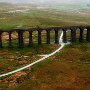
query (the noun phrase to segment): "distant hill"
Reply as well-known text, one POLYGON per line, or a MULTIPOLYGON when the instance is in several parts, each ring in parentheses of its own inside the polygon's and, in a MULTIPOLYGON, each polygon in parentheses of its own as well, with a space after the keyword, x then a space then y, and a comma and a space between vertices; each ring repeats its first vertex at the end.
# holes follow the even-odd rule
MULTIPOLYGON (((85 3, 80 3, 80 0, 77 2, 69 2, 71 3, 67 2, 69 3, 63 3, 65 2, 61 3, 59 2, 63 0, 58 1, 60 0, 56 0, 56 3, 55 0, 53 0, 51 1, 53 2, 49 2, 52 0, 45 0, 42 2, 42 0, 37 1, 35 0, 31 0, 32 3, 12 3, 7 2, 3 3, 5 2, 2 3, 1 1, 0 5, 0 9, 5 9, 3 10, 8 9, 13 9, 11 8, 16 9, 18 9, 18 7, 24 9, 26 8, 24 7, 31 8, 37 8, 35 9, 40 8, 38 9, 46 8, 44 9, 48 8, 58 10, 69 11, 75 13, 82 13, 80 12, 88 13, 86 12, 90 11, 90 6, 89 8, 90 4, 87 4, 87 2, 85 3)), ((71 0, 67 0, 69 1, 71 0)))
POLYGON ((0 2, 0 6, 7 6, 12 5, 13 7, 13 4, 9 3, 0 2))

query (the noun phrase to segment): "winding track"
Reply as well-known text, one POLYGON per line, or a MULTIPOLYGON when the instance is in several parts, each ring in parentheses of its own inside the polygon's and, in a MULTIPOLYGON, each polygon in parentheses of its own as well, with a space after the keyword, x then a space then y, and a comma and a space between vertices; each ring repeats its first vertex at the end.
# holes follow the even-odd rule
MULTIPOLYGON (((35 64, 47 59, 49 57, 55 54, 61 50, 65 45, 65 43, 63 43, 63 38, 62 40, 63 35, 63 31, 60 36, 59 43, 61 46, 56 50, 50 54, 49 54, 38 60, 34 62, 23 67, 10 72, 3 74, 0 75, 0 78, 3 77, 16 73, 25 69, 29 67, 34 65, 35 64)), ((68 44, 67 42, 66 44, 68 44)))

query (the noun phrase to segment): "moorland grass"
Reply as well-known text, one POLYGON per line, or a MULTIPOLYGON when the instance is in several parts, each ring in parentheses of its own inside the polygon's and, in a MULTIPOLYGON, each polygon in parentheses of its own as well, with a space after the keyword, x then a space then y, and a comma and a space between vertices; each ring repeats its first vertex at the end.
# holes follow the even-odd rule
POLYGON ((56 13, 52 13, 57 11, 54 11, 50 10, 52 11, 45 10, 47 11, 43 10, 31 10, 30 12, 26 13, 0 13, 0 19, 1 17, 0 22, 0 29, 8 29, 6 30, 10 29, 18 27, 16 26, 21 26, 21 28, 34 27, 38 27, 36 26, 42 27, 57 26, 65 26, 80 25, 88 25, 90 23, 90 19, 89 15, 88 17, 78 15, 70 14, 67 13, 67 14, 64 12, 59 12, 59 11, 56 13), (2 19, 3 18, 5 19, 2 19))
MULTIPOLYGON (((19 79, 18 78, 19 82, 16 81, 16 86, 14 86, 8 87, 4 82, 0 84, 1 89, 2 88, 5 88, 7 90, 24 90, 28 89, 33 90, 54 90, 58 89, 65 90, 69 89, 72 90, 76 89, 79 90, 89 90, 90 86, 89 84, 90 80, 89 81, 90 75, 90 51, 90 43, 86 43, 88 42, 84 43, 81 44, 79 43, 73 44, 71 44, 65 47, 61 52, 60 54, 58 51, 58 53, 48 59, 33 66, 30 71, 28 70, 25 71, 25 70, 22 72, 28 72, 28 74, 24 77, 21 78, 23 79, 19 79)), ((8 82, 9 85, 12 83, 8 82)))

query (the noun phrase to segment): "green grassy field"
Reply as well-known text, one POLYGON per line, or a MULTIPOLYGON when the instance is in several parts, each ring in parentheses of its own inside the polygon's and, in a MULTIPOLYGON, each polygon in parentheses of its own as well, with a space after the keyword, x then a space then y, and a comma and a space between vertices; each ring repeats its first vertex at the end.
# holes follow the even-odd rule
MULTIPOLYGON (((20 13, 22 12, 14 13, 8 13, 8 11, 11 11, 6 7, 5 6, 5 11, 0 11, 1 12, 0 15, 0 29, 8 29, 15 28, 19 26, 22 28, 33 27, 37 27, 37 26, 41 27, 54 26, 63 26, 78 25, 88 25, 90 22, 90 17, 88 12, 88 15, 71 13, 70 12, 66 12, 52 9, 39 9, 31 8, 28 12, 24 13, 26 12, 20 13)), ((16 10, 19 8, 15 9, 16 10)), ((9 7, 10 9, 10 6, 9 7)))

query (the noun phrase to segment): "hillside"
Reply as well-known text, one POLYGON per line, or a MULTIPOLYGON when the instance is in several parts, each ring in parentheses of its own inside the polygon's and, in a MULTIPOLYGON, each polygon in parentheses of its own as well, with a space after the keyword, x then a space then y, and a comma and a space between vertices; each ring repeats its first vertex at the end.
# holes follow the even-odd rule
POLYGON ((27 90, 25 89, 30 90, 89 90, 90 88, 90 55, 90 43, 87 43, 83 44, 75 44, 67 46, 63 49, 61 53, 57 53, 57 54, 51 57, 45 61, 42 62, 37 64, 30 68, 21 72, 15 74, 5 78, 0 81, 0 90, 27 90))
MULTIPOLYGON (((0 28, 3 29, 8 29, 15 28, 19 26, 22 28, 33 27, 37 27, 37 26, 41 27, 56 26, 63 26, 67 25, 65 26, 76 25, 89 25, 90 21, 90 15, 89 11, 85 10, 87 9, 83 10, 83 8, 81 12, 77 10, 79 9, 79 8, 74 11, 71 10, 70 12, 67 5, 67 9, 63 10, 63 8, 61 8, 59 7, 64 7, 62 6, 58 7, 61 9, 59 9, 46 6, 30 4, 14 4, 13 7, 10 3, 10 5, 7 4, 6 6, 2 4, 4 6, 0 6, 0 28), (68 13, 67 11, 68 8, 68 13)), ((71 6, 72 9, 75 7, 71 6)))
MULTIPOLYGON (((76 32, 77 36, 77 42, 72 44, 66 45, 61 51, 50 57, 44 61, 38 63, 24 70, 8 76, 0 78, 0 90, 90 90, 90 43, 86 41, 86 28, 84 31, 84 42, 80 44, 78 40, 79 36, 79 31, 76 32)), ((88 5, 83 3, 79 5, 75 4, 74 5, 70 4, 62 4, 56 3, 52 5, 50 3, 43 6, 43 4, 34 4, 36 3, 28 4, 14 3, 12 4, 8 2, 9 3, 0 3, 0 30, 11 30, 18 27, 21 28, 41 27, 62 26, 83 25, 90 25, 90 7, 85 6, 88 5)), ((60 47, 60 45, 58 44, 54 44, 55 42, 55 32, 51 30, 50 36, 51 34, 51 44, 49 45, 46 44, 46 31, 42 32, 42 45, 38 45, 38 32, 33 31, 33 36, 34 45, 32 46, 28 46, 29 40, 29 33, 27 32, 24 33, 24 48, 22 49, 17 48, 18 46, 18 34, 15 32, 12 33, 12 48, 7 48, 9 39, 8 34, 9 33, 3 33, 2 36, 3 44, 3 48, 0 48, 0 75, 20 68, 29 64, 51 53, 60 47)), ((69 41, 71 33, 67 31, 67 37, 69 41)), ((59 36, 63 32, 59 31, 59 36)))

